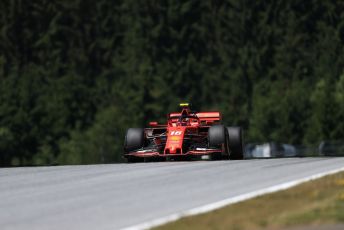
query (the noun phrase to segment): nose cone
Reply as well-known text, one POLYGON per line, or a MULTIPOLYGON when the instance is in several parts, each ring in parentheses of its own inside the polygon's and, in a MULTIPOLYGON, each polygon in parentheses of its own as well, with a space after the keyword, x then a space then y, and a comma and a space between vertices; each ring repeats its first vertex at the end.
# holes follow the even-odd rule
POLYGON ((186 128, 184 127, 172 127, 168 130, 167 143, 166 141, 165 151, 164 149, 165 154, 182 154, 182 147, 183 143, 184 135, 186 128))

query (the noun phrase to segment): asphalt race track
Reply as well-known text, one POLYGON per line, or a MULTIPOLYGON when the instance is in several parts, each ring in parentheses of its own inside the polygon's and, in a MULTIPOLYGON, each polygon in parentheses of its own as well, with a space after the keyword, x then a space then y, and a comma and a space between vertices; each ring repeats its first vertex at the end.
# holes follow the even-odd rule
POLYGON ((20 229, 30 230, 37 229, 54 229, 58 230, 65 229, 120 229, 187 210, 242 194, 336 169, 342 168, 344 164, 344 158, 290 158, 286 159, 276 159, 209 162, 211 161, 149 163, 76 166, 5 168, 0 169, 0 226, 1 230, 20 229))

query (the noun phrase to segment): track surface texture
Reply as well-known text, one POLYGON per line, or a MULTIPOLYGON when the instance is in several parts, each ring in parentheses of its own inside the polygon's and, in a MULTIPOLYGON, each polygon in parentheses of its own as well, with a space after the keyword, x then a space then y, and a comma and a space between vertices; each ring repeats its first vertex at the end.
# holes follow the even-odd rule
POLYGON ((110 229, 119 229, 135 225, 158 218, 181 212, 242 194, 336 169, 344 167, 344 158, 290 158, 286 159, 277 159, 226 161, 167 162, 153 163, 71 166, 11 168, 0 168, 0 225, 2 230, 23 229, 29 230, 64 229, 110 229))

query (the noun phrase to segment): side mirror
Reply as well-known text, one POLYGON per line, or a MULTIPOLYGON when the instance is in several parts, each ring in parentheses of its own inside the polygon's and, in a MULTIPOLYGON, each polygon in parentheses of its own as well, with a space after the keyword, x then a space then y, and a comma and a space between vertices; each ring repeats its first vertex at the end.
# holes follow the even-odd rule
POLYGON ((149 122, 149 125, 153 127, 158 125, 158 122, 154 121, 150 121, 152 122, 149 122))

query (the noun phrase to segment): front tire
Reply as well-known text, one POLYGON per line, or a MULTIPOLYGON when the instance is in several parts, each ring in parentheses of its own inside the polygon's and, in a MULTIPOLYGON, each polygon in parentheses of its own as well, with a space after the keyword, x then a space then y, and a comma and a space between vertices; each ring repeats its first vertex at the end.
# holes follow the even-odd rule
POLYGON ((216 147, 216 148, 220 147, 225 143, 226 139, 225 127, 222 125, 213 125, 215 126, 211 126, 208 131, 208 137, 209 147, 216 147))
MULTIPOLYGON (((226 130, 224 126, 222 125, 213 125, 215 126, 211 126, 208 131, 208 143, 210 148, 215 148, 222 149, 223 147, 226 143, 226 130)), ((225 159, 225 156, 222 154, 224 153, 214 153, 210 155, 210 158, 213 160, 220 160, 225 159)))
POLYGON ((124 145, 124 149, 126 153, 128 153, 141 148, 144 147, 145 137, 144 129, 140 128, 129 128, 127 131, 125 138, 124 145))
POLYGON ((240 160, 244 159, 243 142, 243 136, 241 127, 227 127, 227 139, 229 156, 230 160, 240 160))

